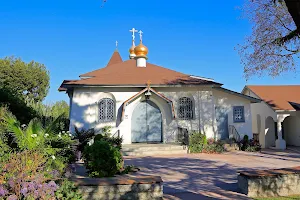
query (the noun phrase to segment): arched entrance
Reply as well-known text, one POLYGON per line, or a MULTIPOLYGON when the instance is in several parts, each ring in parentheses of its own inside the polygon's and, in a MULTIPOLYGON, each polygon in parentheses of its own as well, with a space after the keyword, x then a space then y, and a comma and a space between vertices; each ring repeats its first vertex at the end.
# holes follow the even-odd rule
POLYGON ((275 132, 275 123, 272 117, 269 116, 266 120, 265 123, 265 144, 266 146, 264 147, 268 148, 274 146, 275 146, 276 137, 275 132))
POLYGON ((286 144, 288 145, 295 146, 300 146, 300 118, 295 116, 288 116, 290 117, 286 117, 283 122, 283 131, 284 139, 286 140, 286 144))
POLYGON ((141 102, 137 105, 132 113, 131 122, 131 142, 134 143, 148 142, 149 143, 157 143, 162 142, 162 115, 160 110, 156 104, 151 101, 147 100, 141 102))

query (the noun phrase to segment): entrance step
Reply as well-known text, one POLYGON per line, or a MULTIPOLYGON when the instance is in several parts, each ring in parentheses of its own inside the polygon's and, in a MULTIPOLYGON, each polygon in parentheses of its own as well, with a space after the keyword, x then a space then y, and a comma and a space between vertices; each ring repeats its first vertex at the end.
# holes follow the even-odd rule
POLYGON ((238 151, 239 149, 239 148, 238 144, 234 143, 230 144, 224 144, 224 149, 227 151, 238 151))
POLYGON ((122 145, 122 152, 124 156, 148 156, 157 155, 155 156, 162 155, 183 154, 187 154, 187 147, 175 144, 126 144, 122 145))

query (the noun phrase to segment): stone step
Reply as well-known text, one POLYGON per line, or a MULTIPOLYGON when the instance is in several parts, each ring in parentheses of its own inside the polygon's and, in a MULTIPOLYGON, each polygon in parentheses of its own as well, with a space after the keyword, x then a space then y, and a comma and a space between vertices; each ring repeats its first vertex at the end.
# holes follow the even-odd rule
POLYGON ((159 155, 163 155, 182 154, 186 154, 187 152, 187 147, 179 145, 167 144, 124 144, 126 145, 122 145, 122 152, 124 156, 144 156, 159 155))
POLYGON ((182 150, 187 149, 187 147, 178 145, 167 145, 159 144, 155 145, 151 144, 147 145, 141 145, 135 144, 133 145, 122 145, 122 151, 129 151, 133 152, 142 151, 157 151, 155 150, 163 151, 182 150))
POLYGON ((224 147, 226 151, 238 151, 239 149, 239 148, 238 144, 234 143, 230 144, 224 144, 224 147))
POLYGON ((165 155, 174 155, 181 154, 179 155, 186 154, 187 154, 187 150, 186 150, 180 149, 182 150, 177 150, 165 151, 167 150, 161 151, 162 150, 158 151, 159 150, 151 151, 122 151, 123 156, 151 156, 156 155, 154 156, 165 155))

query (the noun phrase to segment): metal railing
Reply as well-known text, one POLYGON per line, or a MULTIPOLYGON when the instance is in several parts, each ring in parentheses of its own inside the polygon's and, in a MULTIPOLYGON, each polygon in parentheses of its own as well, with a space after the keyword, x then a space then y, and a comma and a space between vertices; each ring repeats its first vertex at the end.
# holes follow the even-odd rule
POLYGON ((236 129, 235 126, 231 125, 228 126, 229 130, 229 139, 233 138, 234 139, 238 142, 241 140, 240 135, 236 129))
POLYGON ((120 137, 120 130, 119 129, 111 136, 114 137, 120 137))

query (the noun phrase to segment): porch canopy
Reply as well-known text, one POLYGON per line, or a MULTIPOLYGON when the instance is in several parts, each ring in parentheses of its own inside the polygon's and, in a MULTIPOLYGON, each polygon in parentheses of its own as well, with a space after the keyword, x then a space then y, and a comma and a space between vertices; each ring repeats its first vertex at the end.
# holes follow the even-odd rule
POLYGON ((168 103, 169 107, 170 107, 172 115, 172 118, 176 119, 175 118, 175 113, 173 104, 172 100, 169 99, 162 94, 158 92, 152 88, 150 87, 146 87, 146 88, 142 90, 133 96, 126 100, 123 104, 122 114, 121 117, 121 121, 123 121, 125 113, 126 107, 137 98, 147 92, 151 92, 168 103))

